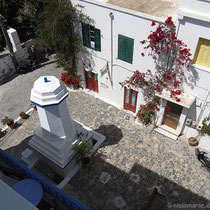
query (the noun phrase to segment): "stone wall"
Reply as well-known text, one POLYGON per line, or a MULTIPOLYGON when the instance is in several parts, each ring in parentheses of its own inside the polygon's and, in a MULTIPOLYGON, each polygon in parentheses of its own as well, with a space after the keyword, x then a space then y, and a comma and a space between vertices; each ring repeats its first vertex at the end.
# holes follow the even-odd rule
MULTIPOLYGON (((9 51, 5 50, 7 51, 3 51, 0 55, 0 85, 6 81, 13 75, 16 73, 13 62, 10 55, 9 51)), ((26 63, 26 61, 29 55, 28 54, 27 48, 22 46, 20 43, 18 35, 16 31, 16 30, 10 28, 8 31, 8 34, 12 44, 14 53, 17 60, 18 64, 26 63)))

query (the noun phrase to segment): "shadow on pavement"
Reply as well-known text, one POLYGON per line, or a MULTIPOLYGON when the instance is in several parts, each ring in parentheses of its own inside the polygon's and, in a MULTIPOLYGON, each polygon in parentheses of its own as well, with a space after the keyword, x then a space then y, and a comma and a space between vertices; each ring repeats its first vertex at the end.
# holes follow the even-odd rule
POLYGON ((103 134, 106 138, 103 144, 102 143, 102 147, 110 145, 118 144, 121 139, 123 138, 123 134, 122 132, 117 126, 113 125, 101 125, 99 128, 94 130, 95 131, 100 133, 103 134))

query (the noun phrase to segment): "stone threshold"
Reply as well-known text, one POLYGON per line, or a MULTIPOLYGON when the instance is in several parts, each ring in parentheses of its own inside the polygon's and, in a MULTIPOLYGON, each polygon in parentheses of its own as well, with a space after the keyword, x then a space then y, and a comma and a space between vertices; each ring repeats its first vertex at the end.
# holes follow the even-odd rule
POLYGON ((176 141, 178 139, 179 135, 176 131, 176 130, 173 129, 165 125, 163 125, 159 126, 160 127, 154 129, 154 131, 155 131, 165 136, 166 136, 171 139, 176 141))

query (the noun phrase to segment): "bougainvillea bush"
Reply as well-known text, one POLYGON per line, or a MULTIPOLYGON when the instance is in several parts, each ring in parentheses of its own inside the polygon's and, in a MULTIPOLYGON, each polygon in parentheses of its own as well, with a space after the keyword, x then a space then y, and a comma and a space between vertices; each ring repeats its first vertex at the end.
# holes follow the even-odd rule
POLYGON ((146 101, 154 101, 155 93, 161 94, 164 88, 170 92, 170 97, 174 98, 177 102, 181 102, 180 96, 182 92, 182 84, 184 80, 185 71, 189 68, 192 63, 190 49, 187 48, 187 45, 177 38, 176 33, 176 28, 174 23, 171 17, 168 17, 164 24, 162 23, 157 23, 153 21, 151 26, 155 28, 149 35, 147 40, 139 42, 146 47, 144 47, 145 52, 140 54, 144 57, 146 55, 151 56, 155 63, 156 67, 153 71, 149 69, 145 72, 143 72, 136 70, 133 75, 122 83, 122 85, 127 85, 142 89, 146 101))
POLYGON ((155 113, 155 109, 154 106, 150 100, 146 105, 140 105, 140 108, 137 114, 137 118, 144 124, 148 124, 150 122, 151 118, 155 113))

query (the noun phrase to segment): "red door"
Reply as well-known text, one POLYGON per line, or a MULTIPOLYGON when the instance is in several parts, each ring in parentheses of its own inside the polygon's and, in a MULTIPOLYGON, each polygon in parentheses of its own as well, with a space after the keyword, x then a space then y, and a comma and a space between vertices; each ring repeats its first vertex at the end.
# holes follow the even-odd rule
POLYGON ((124 88, 124 108, 129 110, 135 113, 136 112, 136 108, 137 98, 138 92, 131 89, 129 89, 125 87, 124 88))
POLYGON ((98 92, 98 75, 92 72, 89 72, 85 71, 86 86, 87 88, 96 92, 98 92))

